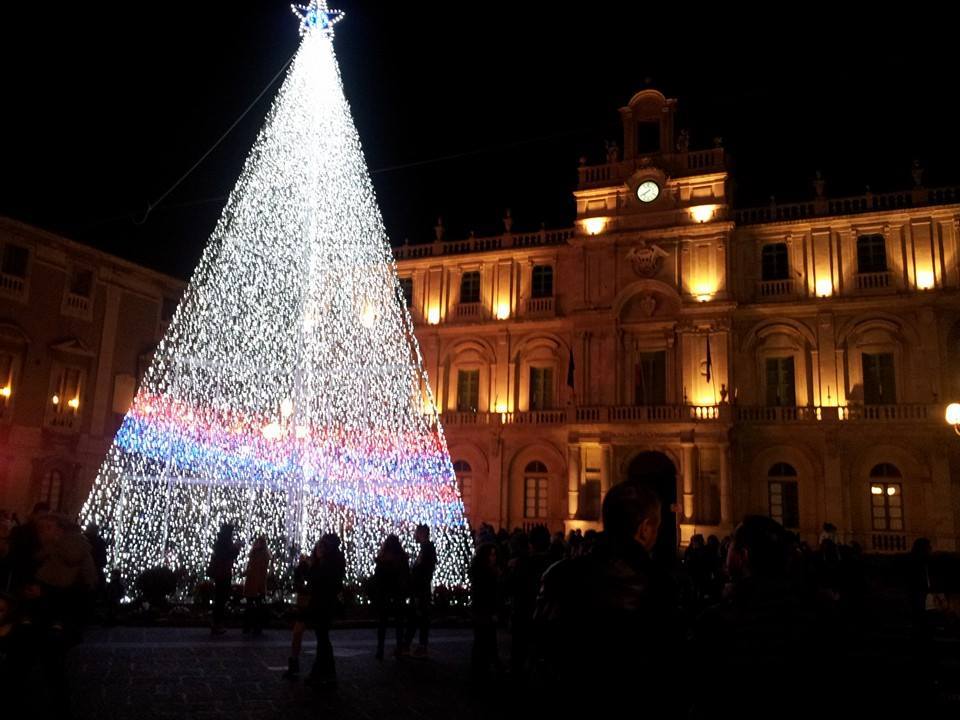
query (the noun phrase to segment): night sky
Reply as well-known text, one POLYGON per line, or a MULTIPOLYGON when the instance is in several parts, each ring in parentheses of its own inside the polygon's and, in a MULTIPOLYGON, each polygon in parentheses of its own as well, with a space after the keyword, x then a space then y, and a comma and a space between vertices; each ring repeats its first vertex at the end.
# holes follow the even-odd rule
MULTIPOLYGON (((343 78, 392 241, 429 242, 437 215, 443 215, 450 237, 499 232, 504 208, 511 207, 517 231, 570 224, 578 156, 601 163, 605 139, 621 140, 618 110, 646 81, 679 101, 679 126, 690 128, 693 149, 706 148, 720 135, 734 159, 736 203, 741 206, 807 199, 815 170, 823 171, 830 196, 907 188, 914 157, 923 161, 929 186, 960 184, 960 137, 953 108, 959 84, 952 29, 934 19, 871 21, 839 17, 835 6, 770 7, 766 13, 734 16, 670 3, 667 10, 651 10, 651 3, 590 3, 571 9, 560 3, 412 3, 339 0, 348 17, 338 25, 336 45, 343 78)), ((0 13, 0 212, 185 279, 193 268, 266 113, 279 80, 200 167, 143 221, 146 208, 172 185, 242 113, 297 48, 297 23, 283 0, 223 3, 195 2, 110 3, 112 10, 94 4, 6 3, 0 13)), ((859 16, 879 15, 879 4, 859 16)))

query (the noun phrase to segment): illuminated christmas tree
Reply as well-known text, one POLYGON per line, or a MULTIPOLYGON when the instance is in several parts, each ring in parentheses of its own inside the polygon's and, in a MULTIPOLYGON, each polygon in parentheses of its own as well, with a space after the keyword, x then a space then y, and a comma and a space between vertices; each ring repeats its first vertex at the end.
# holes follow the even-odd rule
POLYGON ((400 292, 394 262, 343 88, 333 48, 333 25, 341 16, 316 0, 300 8, 302 43, 195 272, 82 510, 82 522, 98 522, 112 543, 110 562, 129 580, 146 568, 162 564, 203 576, 220 523, 233 522, 244 540, 266 533, 278 559, 290 543, 308 550, 323 532, 337 532, 343 540, 351 579, 371 573, 376 551, 387 533, 396 532, 411 551, 416 524, 428 523, 440 557, 435 583, 464 586, 471 543, 453 470, 408 314, 400 292))

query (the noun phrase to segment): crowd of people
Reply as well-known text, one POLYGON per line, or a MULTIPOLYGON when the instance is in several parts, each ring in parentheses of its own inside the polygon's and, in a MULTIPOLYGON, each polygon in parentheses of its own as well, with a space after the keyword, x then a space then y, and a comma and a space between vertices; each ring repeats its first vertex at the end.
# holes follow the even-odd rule
MULTIPOLYGON (((844 648, 857 645, 867 586, 861 548, 838 543, 836 528, 825 523, 817 546, 811 548, 770 518, 748 515, 729 537, 693 535, 681 556, 662 550, 660 500, 646 485, 617 485, 603 498, 602 531, 553 533, 543 526, 508 531, 483 525, 474 532, 475 553, 469 571, 473 638, 471 674, 481 688, 505 678, 524 687, 543 686, 553 698, 584 682, 629 687, 641 680, 650 689, 643 701, 654 716, 682 707, 693 718, 724 710, 757 711, 779 705, 802 673, 837 662, 844 648), (677 670, 691 657, 714 668, 688 684, 677 670), (749 679, 751 692, 730 697, 728 690, 749 679), (499 637, 508 634, 507 661, 502 661, 499 637)), ((125 592, 117 571, 106 577, 108 547, 95 525, 82 530, 74 521, 39 503, 25 523, 0 512, 0 682, 17 683, 43 681, 58 702, 66 702, 65 656, 69 648, 80 640, 84 621, 95 603, 107 611, 101 615, 109 622, 125 592)), ((416 553, 412 559, 397 535, 387 535, 376 556, 374 572, 364 588, 374 607, 377 628, 375 660, 383 662, 389 630, 394 634, 394 657, 427 657, 437 551, 424 524, 415 531, 416 553)), ((328 532, 292 570, 295 595, 292 639, 285 679, 298 679, 304 633, 312 628, 317 640, 316 660, 304 681, 321 689, 337 685, 330 631, 341 607, 347 565, 338 535, 328 532)), ((266 536, 253 539, 243 573, 243 633, 259 635, 267 623, 266 601, 272 560, 266 536)), ((224 523, 216 537, 207 572, 214 586, 211 633, 226 633, 226 609, 243 543, 236 540, 234 526, 224 523)), ((920 658, 930 648, 925 601, 931 591, 929 541, 916 542, 905 581, 920 658)), ((812 710, 816 701, 843 695, 837 674, 824 669, 815 685, 791 700, 789 711, 812 710)))

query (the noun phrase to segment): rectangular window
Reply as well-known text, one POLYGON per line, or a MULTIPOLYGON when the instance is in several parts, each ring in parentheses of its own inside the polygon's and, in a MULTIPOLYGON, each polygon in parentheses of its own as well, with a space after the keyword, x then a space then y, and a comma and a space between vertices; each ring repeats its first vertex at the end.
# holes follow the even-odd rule
POLYGON ((896 397, 894 358, 892 353, 880 353, 874 354, 862 353, 863 388, 864 404, 873 405, 896 404, 896 397))
POLYGON ((11 244, 7 244, 3 246, 2 262, 0 269, 4 274, 20 278, 26 278, 29 254, 27 249, 21 246, 11 244))
POLYGON ((640 353, 636 367, 635 388, 635 404, 640 405, 666 405, 666 351, 640 353))
POLYGON ((542 410, 554 407, 554 372, 553 368, 546 368, 530 367, 530 386, 529 405, 531 410, 542 410))
POLYGON ((887 271, 885 252, 885 237, 880 234, 858 236, 857 243, 858 273, 874 273, 887 271))
POLYGON ((765 244, 762 249, 762 280, 766 281, 785 280, 789 278, 789 272, 788 249, 786 243, 765 244))
POLYGON ((898 483, 875 483, 871 483, 871 494, 872 524, 873 530, 882 531, 904 531, 904 524, 902 494, 902 486, 898 483))
POLYGON ((457 410, 465 412, 477 412, 479 404, 479 380, 480 372, 478 368, 477 370, 459 370, 457 377, 457 410))
POLYGON ((82 371, 77 368, 67 367, 62 369, 55 387, 54 395, 50 398, 56 415, 77 414, 80 402, 82 371))
POLYGON ((769 481, 769 516, 788 529, 795 529, 799 528, 798 484, 794 481, 769 481))
POLYGON ((531 294, 533 298, 548 298, 553 296, 553 267, 549 265, 535 265, 532 270, 532 281, 531 294))
POLYGON ((0 352, 0 412, 10 404, 13 391, 13 381, 14 359, 13 353, 0 352))
POLYGON ((460 292, 460 303, 476 303, 480 302, 480 271, 465 272, 461 277, 460 292))
POLYGON ((547 477, 528 476, 525 479, 525 490, 524 513, 526 519, 543 519, 547 517, 547 499, 548 481, 547 477))
POLYGON ((412 307, 413 297, 413 279, 410 277, 399 278, 400 292, 407 308, 412 307))
POLYGON ((796 406, 795 387, 794 357, 777 357, 775 358, 767 358, 765 362, 766 370, 766 406, 777 406, 792 407, 796 406))
POLYGON ((88 299, 92 296, 93 286, 93 272, 85 269, 74 269, 71 274, 69 288, 69 292, 74 295, 88 299))

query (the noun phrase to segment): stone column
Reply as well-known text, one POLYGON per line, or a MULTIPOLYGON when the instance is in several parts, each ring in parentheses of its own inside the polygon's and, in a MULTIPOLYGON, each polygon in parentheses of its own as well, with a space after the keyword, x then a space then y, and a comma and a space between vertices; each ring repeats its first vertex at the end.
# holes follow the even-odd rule
POLYGON ((612 447, 609 443, 601 444, 600 490, 601 494, 601 502, 611 487, 612 483, 611 468, 612 462, 611 458, 612 452, 612 447))
POLYGON ((729 460, 729 446, 723 443, 720 447, 720 507, 721 525, 726 528, 732 527, 733 521, 733 499, 730 475, 729 460))
POLYGON ((684 442, 681 444, 682 452, 682 493, 683 519, 688 522, 692 520, 694 516, 694 454, 695 444, 692 442, 684 442))
POLYGON ((578 512, 580 477, 581 453, 581 449, 579 445, 570 445, 568 448, 568 517, 573 520, 578 512))

